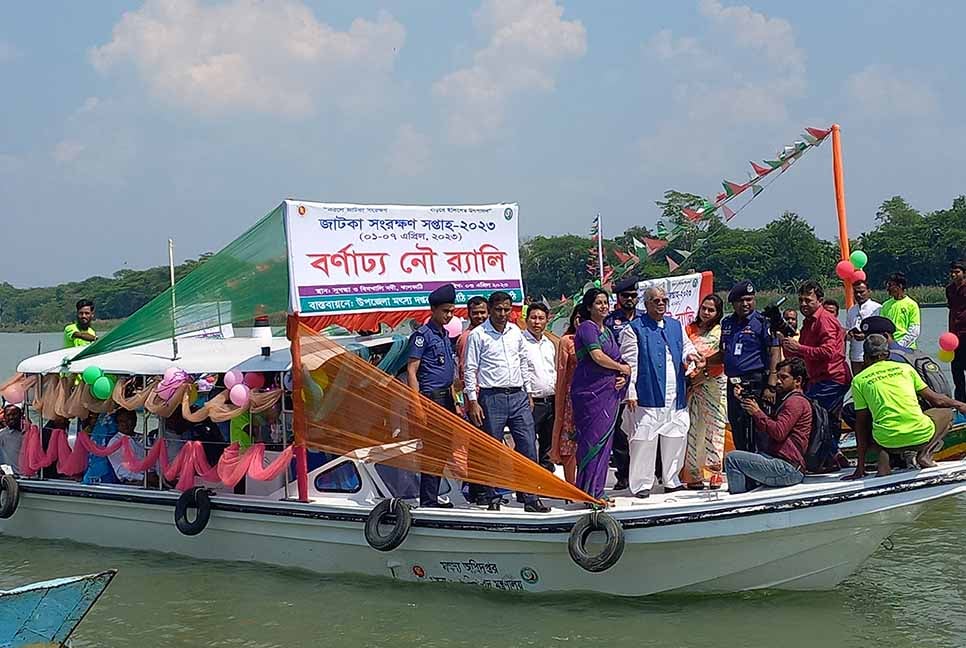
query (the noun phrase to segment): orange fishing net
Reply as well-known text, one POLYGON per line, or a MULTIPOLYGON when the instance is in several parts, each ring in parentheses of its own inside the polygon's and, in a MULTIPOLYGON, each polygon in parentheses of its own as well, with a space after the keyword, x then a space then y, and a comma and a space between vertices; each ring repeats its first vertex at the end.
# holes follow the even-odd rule
POLYGON ((505 445, 342 347, 302 324, 293 322, 292 326, 295 428, 296 443, 340 455, 362 448, 386 444, 400 444, 401 449, 383 463, 412 472, 422 472, 554 498, 593 502, 593 498, 505 445))

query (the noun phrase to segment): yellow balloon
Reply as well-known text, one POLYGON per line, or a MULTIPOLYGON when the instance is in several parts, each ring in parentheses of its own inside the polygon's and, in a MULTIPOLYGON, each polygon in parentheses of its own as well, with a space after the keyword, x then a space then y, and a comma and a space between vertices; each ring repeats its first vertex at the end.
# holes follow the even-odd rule
POLYGON ((945 362, 952 362, 955 356, 955 352, 953 351, 940 350, 938 353, 938 360, 945 362))

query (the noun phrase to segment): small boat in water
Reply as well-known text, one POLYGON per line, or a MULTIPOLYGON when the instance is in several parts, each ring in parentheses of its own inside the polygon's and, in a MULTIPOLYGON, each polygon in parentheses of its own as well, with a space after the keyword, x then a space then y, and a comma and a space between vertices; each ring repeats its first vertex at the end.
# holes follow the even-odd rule
POLYGON ((43 581, 6 591, 0 591, 0 648, 14 648, 30 646, 63 646, 115 576, 117 570, 108 570, 101 573, 43 581))

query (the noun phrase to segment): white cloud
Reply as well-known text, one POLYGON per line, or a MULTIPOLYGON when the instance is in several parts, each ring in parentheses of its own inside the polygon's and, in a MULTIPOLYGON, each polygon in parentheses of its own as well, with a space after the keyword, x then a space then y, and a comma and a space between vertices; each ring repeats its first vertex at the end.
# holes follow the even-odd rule
POLYGON ((478 144, 493 136, 504 124, 508 100, 517 93, 553 91, 556 81, 555 73, 560 63, 584 56, 587 46, 585 29, 581 22, 562 20, 563 10, 554 0, 485 0, 474 16, 478 31, 487 39, 487 45, 474 54, 472 64, 448 74, 434 83, 433 92, 446 105, 450 140, 464 144, 478 144))
POLYGON ((646 164, 659 164, 666 170, 693 169, 725 162, 720 153, 734 139, 732 133, 756 126, 755 134, 788 122, 790 103, 804 96, 807 86, 805 52, 797 46, 793 27, 787 20, 768 16, 745 6, 724 6, 717 0, 698 0, 699 13, 708 20, 709 33, 702 36, 676 36, 668 29, 659 31, 645 44, 644 52, 651 65, 649 71, 655 78, 647 81, 658 87, 670 87, 668 115, 641 138, 640 147, 646 164))
POLYGON ((931 116, 939 112, 939 99, 928 83, 907 72, 883 65, 871 65, 849 77, 846 83, 846 93, 852 106, 863 118, 906 118, 931 116))
POLYGON ((78 158, 85 149, 85 145, 75 140, 66 139, 59 142, 53 150, 52 155, 56 162, 63 164, 72 162, 78 158))
POLYGON ((142 8, 126 13, 114 27, 111 41, 90 51, 91 62, 102 74, 130 63, 151 92, 160 99, 201 114, 214 115, 232 112, 254 112, 302 117, 315 111, 320 94, 352 100, 355 90, 371 95, 372 87, 386 84, 405 37, 405 28, 384 11, 373 21, 357 18, 345 32, 318 21, 311 10, 298 0, 231 0, 214 6, 197 0, 148 0, 142 8))
POLYGON ((429 168, 431 160, 431 147, 429 138, 410 124, 404 124, 397 129, 395 140, 392 144, 386 157, 386 162, 389 173, 396 176, 415 177, 424 174, 429 168))

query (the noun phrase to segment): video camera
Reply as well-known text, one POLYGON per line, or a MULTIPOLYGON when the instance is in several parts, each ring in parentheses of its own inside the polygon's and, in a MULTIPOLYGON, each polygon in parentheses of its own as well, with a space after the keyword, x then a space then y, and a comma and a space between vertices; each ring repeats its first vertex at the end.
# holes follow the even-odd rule
POLYGON ((792 337, 798 332, 783 319, 781 307, 786 300, 786 297, 781 297, 778 301, 773 304, 768 306, 762 311, 764 316, 768 320, 772 335, 780 334, 788 337, 792 337))

